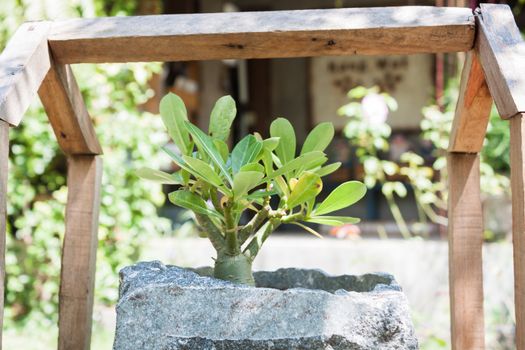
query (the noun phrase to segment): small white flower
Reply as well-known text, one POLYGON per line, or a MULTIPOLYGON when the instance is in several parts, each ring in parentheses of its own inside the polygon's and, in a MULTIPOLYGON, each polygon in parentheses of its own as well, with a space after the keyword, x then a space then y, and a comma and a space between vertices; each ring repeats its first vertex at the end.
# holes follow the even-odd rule
POLYGON ((389 111, 385 100, 382 96, 378 94, 373 93, 364 97, 361 103, 362 103, 363 116, 365 121, 372 125, 377 125, 385 123, 387 119, 389 111))

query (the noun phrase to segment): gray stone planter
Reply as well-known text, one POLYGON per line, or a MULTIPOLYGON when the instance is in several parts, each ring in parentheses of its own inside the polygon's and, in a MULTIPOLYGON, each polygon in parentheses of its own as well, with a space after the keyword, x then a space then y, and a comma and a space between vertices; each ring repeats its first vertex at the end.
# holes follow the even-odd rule
POLYGON ((255 272, 257 288, 239 285, 200 275, 190 270, 172 266, 166 266, 159 262, 145 262, 124 268, 121 272, 120 298, 117 307, 117 324, 114 350, 183 350, 214 349, 218 350, 301 349, 418 349, 410 317, 406 298, 392 276, 384 274, 369 274, 361 276, 344 276, 332 277, 316 270, 283 269, 273 272, 255 272))

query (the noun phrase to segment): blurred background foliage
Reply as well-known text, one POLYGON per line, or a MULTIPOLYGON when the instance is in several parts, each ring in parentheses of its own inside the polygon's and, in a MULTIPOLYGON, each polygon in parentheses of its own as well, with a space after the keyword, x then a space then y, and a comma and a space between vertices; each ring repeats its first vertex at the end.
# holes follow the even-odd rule
MULTIPOLYGON (((385 158, 390 149, 391 129, 388 123, 388 113, 397 109, 397 102, 389 94, 382 92, 376 87, 368 88, 360 86, 348 91, 349 103, 341 107, 337 113, 349 119, 343 131, 364 169, 363 180, 369 189, 379 186, 402 236, 407 239, 416 236, 423 236, 427 234, 424 223, 429 221, 443 226, 447 225, 446 211, 448 194, 447 189, 446 154, 459 88, 459 79, 451 79, 444 91, 441 107, 430 105, 422 110, 423 119, 420 124, 421 131, 420 138, 429 144, 432 154, 427 159, 411 151, 402 154, 398 163, 385 158), (409 189, 413 191, 420 220, 409 227, 396 201, 407 196, 409 189)), ((493 106, 481 156, 480 167, 481 191, 485 197, 510 195, 509 156, 510 135, 507 121, 501 119, 493 106)), ((487 232, 487 238, 492 239, 494 234, 487 232)))
MULTIPOLYGON (((167 140, 161 121, 138 108, 154 94, 148 87, 147 82, 153 72, 160 72, 161 64, 149 64, 76 65, 74 69, 104 151, 104 169, 102 189, 96 283, 97 303, 115 304, 118 291, 118 269, 138 259, 140 246, 153 235, 169 231, 171 227, 169 220, 157 217, 157 208, 165 202, 160 186, 139 180, 131 170, 141 166, 160 167, 162 161, 158 150, 167 140)), ((64 211, 67 194, 66 183, 66 158, 59 148, 41 105, 36 104, 27 113, 22 124, 10 133, 11 144, 10 161, 6 269, 7 277, 5 326, 55 326, 57 319, 58 285, 60 270, 60 249, 64 231, 64 211)), ((1 0, 0 5, 0 50, 22 21, 32 19, 131 14, 135 11, 137 1, 111 1, 89 0, 68 1, 42 0, 1 0)))

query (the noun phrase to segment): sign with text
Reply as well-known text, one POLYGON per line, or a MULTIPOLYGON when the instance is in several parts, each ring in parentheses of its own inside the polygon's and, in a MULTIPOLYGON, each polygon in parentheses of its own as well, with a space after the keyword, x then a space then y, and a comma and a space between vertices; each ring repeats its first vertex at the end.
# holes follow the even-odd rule
POLYGON ((311 82, 312 113, 314 124, 325 121, 332 121, 337 129, 343 129, 347 119, 338 115, 337 111, 339 107, 349 102, 346 95, 349 90, 359 85, 367 87, 379 86, 382 91, 387 92, 397 100, 399 109, 388 116, 388 124, 394 129, 404 128, 413 129, 418 128, 421 118, 421 109, 431 102, 433 94, 433 80, 432 75, 433 59, 432 55, 412 55, 410 56, 359 56, 325 57, 312 58, 310 66, 311 82))

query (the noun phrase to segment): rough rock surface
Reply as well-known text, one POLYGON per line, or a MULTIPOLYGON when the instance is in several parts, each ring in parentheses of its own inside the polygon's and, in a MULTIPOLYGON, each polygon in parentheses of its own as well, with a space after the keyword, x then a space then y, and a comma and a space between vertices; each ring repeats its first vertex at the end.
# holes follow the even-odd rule
POLYGON ((360 349, 390 350, 399 349, 418 349, 406 299, 392 276, 384 274, 369 274, 361 276, 342 276, 332 277, 316 270, 281 269, 274 272, 256 272, 254 277, 259 288, 239 285, 200 275, 193 271, 173 266, 166 266, 159 262, 144 262, 122 269, 121 274, 120 298, 117 307, 117 324, 114 350, 199 350, 239 350, 360 349))

